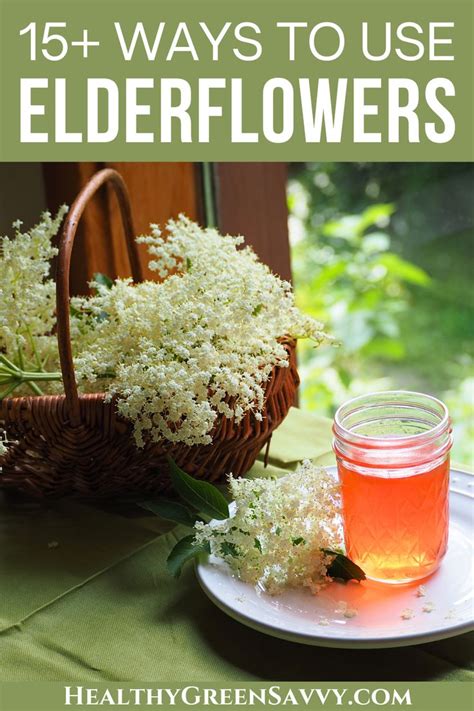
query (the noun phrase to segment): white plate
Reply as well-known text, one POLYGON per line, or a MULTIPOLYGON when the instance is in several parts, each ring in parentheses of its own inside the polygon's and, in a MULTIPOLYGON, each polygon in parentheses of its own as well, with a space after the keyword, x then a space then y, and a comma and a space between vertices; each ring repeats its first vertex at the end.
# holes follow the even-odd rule
POLYGON ((317 597, 305 590, 292 590, 273 597, 257 591, 254 587, 237 579, 222 560, 214 557, 197 565, 197 577, 205 593, 223 611, 238 621, 261 632, 295 642, 320 646, 350 648, 376 648, 405 646, 429 642, 461 634, 474 629, 473 511, 474 476, 452 469, 450 491, 450 530, 448 551, 439 570, 422 582, 426 590, 426 597, 417 597, 416 592, 420 583, 399 586, 385 585, 370 581, 329 584, 317 597), (347 619, 341 610, 341 601, 357 611, 357 616, 347 619), (407 608, 413 611, 412 619, 402 619, 401 614, 407 608), (432 602, 435 608, 430 612, 423 611, 423 607, 432 602))

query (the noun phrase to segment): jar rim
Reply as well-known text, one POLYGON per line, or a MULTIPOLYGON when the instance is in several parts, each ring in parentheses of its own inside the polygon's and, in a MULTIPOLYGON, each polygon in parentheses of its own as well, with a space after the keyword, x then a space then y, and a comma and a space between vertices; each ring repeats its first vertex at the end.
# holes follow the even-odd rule
MULTIPOLYGON (((378 448, 405 447, 418 444, 422 440, 436 438, 448 430, 450 431, 450 419, 447 407, 441 400, 431 395, 415 391, 401 390, 391 390, 387 391, 377 391, 355 397, 342 404, 336 411, 334 418, 333 432, 336 438, 340 438, 378 448), (372 398, 380 397, 380 402, 367 406, 400 405, 411 403, 397 402, 390 402, 390 397, 402 396, 417 397, 438 407, 440 411, 439 415, 440 419, 438 423, 424 431, 408 435, 377 436, 360 434, 344 426, 342 419, 358 409, 358 405, 362 406, 364 402, 372 398), (353 407, 347 411, 347 407, 353 407)), ((424 408, 421 402, 418 407, 424 408)))

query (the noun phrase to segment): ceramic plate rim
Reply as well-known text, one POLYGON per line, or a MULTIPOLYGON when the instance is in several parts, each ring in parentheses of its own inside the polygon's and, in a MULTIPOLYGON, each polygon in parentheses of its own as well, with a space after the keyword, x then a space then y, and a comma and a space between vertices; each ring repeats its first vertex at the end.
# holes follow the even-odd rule
MULTIPOLYGON (((342 636, 323 634, 306 633, 272 626, 268 623, 257 620, 254 616, 241 613, 220 599, 208 584, 206 578, 207 562, 196 562, 196 575, 201 588, 210 600, 223 612, 241 624, 273 637, 306 645, 337 648, 359 648, 373 649, 402 647, 428 643, 460 635, 474 630, 474 619, 465 620, 453 625, 442 627, 437 627, 425 632, 416 632, 399 636, 395 635, 380 637, 351 637, 346 634, 342 636)), ((451 481, 450 490, 452 495, 470 498, 469 494, 459 490, 451 481)), ((452 476, 461 475, 468 475, 474 479, 474 474, 457 467, 450 470, 452 476)), ((335 472, 336 467, 325 467, 330 471, 335 472)))

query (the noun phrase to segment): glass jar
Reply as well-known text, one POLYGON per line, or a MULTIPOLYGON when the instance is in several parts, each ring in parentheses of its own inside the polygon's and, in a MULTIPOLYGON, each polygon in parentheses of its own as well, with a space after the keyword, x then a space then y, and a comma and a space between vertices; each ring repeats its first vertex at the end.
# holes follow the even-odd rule
POLYGON ((405 583, 420 579, 434 572, 439 566, 447 548, 448 524, 449 455, 452 444, 452 428, 446 405, 435 398, 421 393, 402 391, 376 392, 352 399, 337 410, 334 422, 334 447, 341 486, 345 542, 347 555, 363 568, 368 578, 386 583, 405 583))

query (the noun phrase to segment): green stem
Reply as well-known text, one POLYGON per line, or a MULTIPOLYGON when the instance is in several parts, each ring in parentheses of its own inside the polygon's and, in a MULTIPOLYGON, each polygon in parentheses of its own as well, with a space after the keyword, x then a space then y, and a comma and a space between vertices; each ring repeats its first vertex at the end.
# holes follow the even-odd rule
POLYGON ((25 384, 32 390, 35 395, 43 395, 43 392, 36 382, 45 382, 58 381, 62 380, 62 375, 58 372, 46 372, 26 371, 19 368, 15 365, 4 355, 0 353, 0 385, 6 385, 7 389, 0 395, 0 399, 6 398, 17 388, 25 384))
POLYGON ((20 371, 19 377, 23 382, 28 381, 28 382, 37 381, 42 382, 58 381, 62 380, 62 374, 59 372, 40 372, 20 371))
POLYGON ((43 395, 43 392, 35 383, 28 381, 27 384, 34 393, 35 395, 39 395, 39 396, 43 395))
MULTIPOLYGON (((0 400, 6 398, 17 388, 25 384, 37 395, 43 395, 43 391, 36 383, 43 382, 63 381, 61 372, 27 371, 20 368, 10 361, 4 354, 0 354, 0 386, 7 386, 6 390, 0 394, 0 400)), ((112 378, 116 375, 110 371, 106 371, 97 376, 101 378, 112 378)))
POLYGON ((19 366, 22 370, 24 368, 24 364, 23 353, 21 348, 18 342, 18 338, 17 341, 17 346, 18 360, 19 366))
POLYGON ((42 364, 41 365, 41 360, 37 350, 35 341, 31 333, 29 326, 27 324, 26 329, 26 330, 31 349, 32 349, 38 370, 41 370, 42 364))
POLYGON ((16 372, 21 372, 17 366, 8 359, 5 355, 1 354, 0 355, 0 362, 5 364, 11 371, 16 372))
POLYGON ((15 383, 3 393, 0 393, 0 400, 1 400, 8 397, 16 388, 18 385, 19 384, 15 382, 15 383))
POLYGON ((98 380, 99 379, 108 378, 115 378, 116 376, 116 374, 112 371, 104 371, 104 372, 97 375, 98 380))

